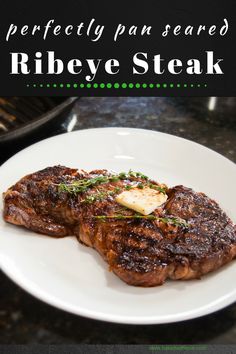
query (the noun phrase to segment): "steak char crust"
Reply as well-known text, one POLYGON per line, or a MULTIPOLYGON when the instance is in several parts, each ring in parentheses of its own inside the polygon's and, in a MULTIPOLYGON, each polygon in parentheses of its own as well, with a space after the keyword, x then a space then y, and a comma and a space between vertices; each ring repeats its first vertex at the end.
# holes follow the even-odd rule
MULTIPOLYGON (((143 183, 142 177, 128 177, 124 179, 100 184, 82 193, 75 194, 60 190, 58 186, 62 183, 67 184, 83 179, 89 179, 100 176, 112 176, 107 170, 96 170, 89 173, 61 166, 54 166, 26 176, 4 193, 4 209, 3 213, 5 221, 16 225, 20 225, 36 232, 55 237, 63 237, 69 235, 75 235, 80 242, 97 250, 108 264, 110 269, 124 281, 129 284, 144 287, 160 285, 164 283, 166 279, 194 279, 214 270, 229 262, 236 257, 236 227, 215 201, 209 198, 205 194, 196 192, 181 185, 167 190, 168 199, 166 203, 154 211, 154 215, 161 218, 170 218, 175 217, 183 219, 188 223, 188 227, 164 222, 160 220, 136 219, 129 218, 123 219, 108 218, 104 220, 95 218, 102 215, 109 216, 120 214, 127 216, 135 215, 133 211, 123 207, 115 201, 115 196, 131 184, 143 183), (93 198, 101 194, 103 198, 93 198)), ((156 181, 147 181, 158 186, 156 181)))

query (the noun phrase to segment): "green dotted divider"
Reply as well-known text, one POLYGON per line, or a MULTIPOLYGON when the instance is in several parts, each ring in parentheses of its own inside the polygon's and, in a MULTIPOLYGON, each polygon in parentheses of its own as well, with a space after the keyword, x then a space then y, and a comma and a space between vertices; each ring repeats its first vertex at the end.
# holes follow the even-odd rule
POLYGON ((33 87, 34 88, 72 88, 76 89, 78 88, 82 89, 86 88, 88 89, 93 88, 97 89, 98 88, 102 88, 100 89, 106 88, 110 89, 112 88, 119 89, 117 88, 128 89, 137 89, 142 88, 146 89, 147 88, 156 89, 165 88, 163 89, 170 88, 206 88, 208 84, 202 84, 172 83, 127 83, 123 82, 123 83, 71 83, 57 83, 59 84, 53 83, 27 84, 26 86, 29 88, 33 87))

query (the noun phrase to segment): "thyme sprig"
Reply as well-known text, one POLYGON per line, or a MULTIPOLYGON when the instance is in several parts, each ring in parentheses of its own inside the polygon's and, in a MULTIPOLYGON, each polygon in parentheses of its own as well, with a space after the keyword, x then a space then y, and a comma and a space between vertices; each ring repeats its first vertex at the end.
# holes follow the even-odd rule
POLYGON ((155 220, 160 221, 167 224, 171 224, 177 226, 179 226, 187 228, 188 226, 188 224, 184 219, 176 217, 158 217, 154 215, 150 214, 151 215, 138 215, 140 214, 128 215, 116 214, 114 215, 102 215, 94 216, 94 218, 100 220, 105 221, 108 219, 116 219, 120 220, 133 219, 140 219, 155 220))
POLYGON ((115 176, 98 176, 90 179, 86 179, 76 180, 71 183, 60 183, 59 186, 59 192, 66 192, 74 195, 80 193, 86 192, 89 188, 94 187, 98 185, 110 182, 114 182, 119 181, 118 177, 114 175, 115 176))
POLYGON ((148 187, 155 190, 159 191, 161 193, 166 194, 166 189, 167 188, 163 187, 150 183, 145 183, 145 184, 140 182, 138 183, 133 185, 129 185, 131 184, 125 186, 126 191, 127 190, 131 190, 132 188, 136 188, 143 189, 144 187, 148 187))
POLYGON ((159 186, 151 183, 149 183, 148 186, 149 188, 154 189, 160 192, 161 193, 166 194, 166 188, 164 187, 159 186))
POLYGON ((92 203, 97 201, 101 201, 106 198, 110 196, 112 196, 116 194, 121 190, 119 189, 121 188, 117 187, 110 191, 102 191, 97 193, 93 193, 87 196, 85 196, 87 197, 80 202, 87 204, 92 204, 92 203))
POLYGON ((75 195, 79 193, 82 193, 87 191, 88 189, 98 185, 110 182, 117 182, 117 181, 129 179, 134 178, 140 178, 146 180, 148 179, 148 177, 140 172, 135 172, 129 169, 128 173, 122 172, 116 175, 104 176, 99 176, 92 178, 87 178, 79 180, 76 180, 71 183, 62 183, 58 184, 59 188, 59 192, 66 192, 75 195))

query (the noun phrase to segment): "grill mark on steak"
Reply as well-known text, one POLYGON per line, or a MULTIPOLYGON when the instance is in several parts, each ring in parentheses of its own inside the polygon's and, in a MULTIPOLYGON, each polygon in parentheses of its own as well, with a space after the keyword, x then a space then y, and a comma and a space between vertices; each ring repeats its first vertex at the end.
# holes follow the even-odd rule
MULTIPOLYGON (((197 193, 190 189, 183 186, 177 186, 167 190, 168 200, 164 205, 156 209, 153 214, 158 217, 177 217, 185 220, 190 224, 188 228, 164 223, 159 220, 135 219, 108 219, 104 222, 95 219, 94 216, 103 215, 134 215, 133 211, 123 207, 114 200, 118 188, 122 191, 128 183, 145 182, 141 177, 129 177, 125 179, 98 185, 82 193, 74 195, 66 192, 59 191, 58 184, 63 183, 70 183, 81 179, 112 175, 106 170, 96 170, 89 173, 61 166, 54 166, 29 175, 23 178, 4 193, 4 207, 3 216, 6 221, 14 224, 23 226, 34 231, 55 237, 63 237, 69 235, 75 235, 81 243, 96 249, 108 264, 110 269, 123 280, 129 284, 140 286, 153 286, 163 284, 166 279, 194 279, 214 270, 231 261, 236 255, 236 227, 215 201, 211 200, 203 193, 197 193), (91 203, 85 203, 86 198, 95 194, 116 191, 113 195, 107 195, 104 199, 96 200, 91 203)), ((157 182, 149 181, 158 186, 157 182)))

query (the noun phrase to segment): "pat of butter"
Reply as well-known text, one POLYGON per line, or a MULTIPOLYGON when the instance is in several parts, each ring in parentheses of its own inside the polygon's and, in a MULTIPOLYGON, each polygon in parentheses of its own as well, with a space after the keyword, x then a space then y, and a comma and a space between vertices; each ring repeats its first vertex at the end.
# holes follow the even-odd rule
POLYGON ((126 207, 134 210, 144 215, 148 215, 152 213, 155 209, 165 203, 167 199, 167 195, 155 190, 148 187, 144 187, 143 189, 135 188, 130 189, 129 191, 125 191, 120 194, 116 197, 116 201, 120 204, 126 207))

